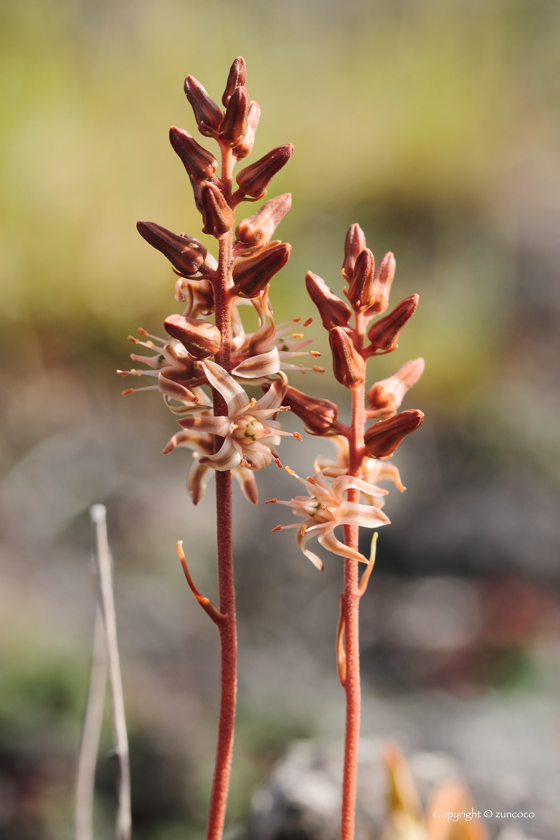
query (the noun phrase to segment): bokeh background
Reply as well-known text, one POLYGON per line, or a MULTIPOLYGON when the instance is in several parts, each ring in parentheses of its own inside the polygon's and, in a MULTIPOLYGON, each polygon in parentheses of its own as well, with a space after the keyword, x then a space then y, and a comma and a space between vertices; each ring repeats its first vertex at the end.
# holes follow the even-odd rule
MULTIPOLYGON (((217 704, 217 640, 214 628, 190 596, 173 552, 177 538, 188 544, 193 575, 204 593, 215 594, 212 493, 194 510, 183 487, 191 453, 159 454, 175 426, 155 392, 123 398, 114 369, 127 366, 128 336, 140 326, 160 334, 162 319, 176 309, 170 266, 135 233, 137 218, 200 236, 200 221, 184 171, 166 140, 169 126, 195 127, 181 88, 186 73, 194 74, 218 100, 231 62, 240 53, 247 59, 249 92, 263 110, 252 161, 273 146, 292 141, 297 151, 268 194, 292 191, 294 207, 278 232, 294 246, 291 261, 273 283, 271 297, 277 319, 315 315, 302 281, 311 268, 341 293, 340 265, 346 228, 359 221, 377 257, 392 249, 398 262, 392 302, 418 291, 422 301, 396 352, 369 368, 380 379, 408 359, 424 355, 427 371, 404 405, 424 409, 427 421, 394 456, 409 490, 390 494, 386 509, 394 523, 380 533, 378 561, 362 611, 364 734, 395 737, 404 749, 442 750, 457 758, 466 776, 514 787, 536 812, 554 799, 560 777, 558 706, 560 691, 560 441, 559 436, 560 264, 560 6, 552 0, 289 0, 277 3, 180 0, 3 0, 0 15, 0 179, 1 461, 0 839, 70 838, 74 765, 89 670, 95 594, 88 506, 102 501, 108 509, 132 755, 135 834, 147 840, 202 837, 213 755, 217 704)), ((283 511, 251 507, 237 496, 235 536, 241 645, 239 715, 229 825, 244 823, 253 791, 293 737, 342 737, 343 696, 335 677, 333 645, 341 580, 341 562, 332 556, 322 577, 298 552, 288 532, 267 536, 283 511)), ((114 804, 114 771, 108 721, 99 765, 98 836, 110 836, 114 804)), ((329 454, 329 441, 283 442, 283 461, 308 472, 317 453, 329 454)), ((342 402, 346 397, 329 372, 292 380, 296 386, 342 402)), ((288 475, 271 469, 259 476, 261 497, 289 498, 295 488, 288 475)), ((319 349, 327 347, 317 319, 309 329, 319 349)))

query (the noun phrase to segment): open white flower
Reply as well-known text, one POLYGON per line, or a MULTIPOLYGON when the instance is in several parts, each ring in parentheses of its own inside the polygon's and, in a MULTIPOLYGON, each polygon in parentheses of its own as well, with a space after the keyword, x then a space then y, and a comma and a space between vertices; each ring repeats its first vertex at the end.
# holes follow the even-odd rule
POLYGON ((345 545, 335 537, 334 530, 337 525, 353 525, 374 528, 387 524, 391 521, 377 507, 347 501, 344 495, 349 489, 357 489, 366 496, 375 497, 386 495, 387 491, 358 478, 348 475, 337 475, 330 484, 323 471, 316 472, 313 477, 302 478, 287 468, 301 482, 308 492, 309 497, 297 496, 289 501, 269 500, 291 507, 293 515, 304 517, 304 522, 276 527, 273 531, 291 528, 296 528, 296 543, 304 553, 319 570, 323 570, 323 564, 319 557, 305 547, 315 535, 323 547, 337 555, 367 563, 367 559, 360 553, 354 549, 345 545))
POLYGON ((208 433, 223 438, 223 443, 217 453, 201 456, 199 463, 219 471, 231 470, 241 465, 255 472, 265 467, 276 457, 271 448, 279 443, 281 434, 299 437, 298 433, 282 432, 280 422, 269 419, 282 409, 282 402, 287 386, 287 377, 281 372, 260 400, 250 399, 242 387, 217 363, 207 360, 201 363, 209 383, 220 393, 227 405, 228 416, 215 416, 205 412, 199 416, 187 417, 178 421, 181 426, 190 432, 208 433))

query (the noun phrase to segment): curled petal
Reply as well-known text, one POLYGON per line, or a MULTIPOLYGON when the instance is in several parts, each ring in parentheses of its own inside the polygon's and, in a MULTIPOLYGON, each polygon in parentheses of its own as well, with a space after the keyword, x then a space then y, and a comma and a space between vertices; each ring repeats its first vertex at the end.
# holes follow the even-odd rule
POLYGON ((218 452, 212 455, 200 457, 200 463, 208 466, 218 471, 225 471, 233 469, 238 466, 242 458, 241 453, 239 449, 230 438, 226 438, 223 444, 218 452))
POLYGON ((243 446, 243 455, 250 463, 250 469, 253 471, 259 471, 269 465, 272 460, 272 455, 269 449, 264 444, 257 443, 250 446, 243 446))
POLYGON ((252 504, 257 505, 258 503, 258 493, 256 481, 253 472, 247 468, 239 466, 231 472, 238 482, 244 495, 252 504))
POLYGON ((328 550, 333 553, 346 558, 360 561, 367 564, 367 560, 362 554, 340 542, 334 535, 332 527, 328 527, 330 529, 322 531, 318 538, 321 545, 328 550))
POLYGON ((274 375, 280 371, 280 359, 278 349, 275 347, 268 352, 253 356, 243 361, 232 370, 232 375, 243 378, 252 379, 274 375))
POLYGON ((350 489, 358 489, 363 493, 370 496, 377 496, 386 495, 388 492, 365 481, 355 477, 347 475, 343 475, 333 480, 333 489, 337 495, 339 495, 350 489))
POLYGON ((163 450, 162 454, 168 454, 178 447, 185 447, 197 450, 200 450, 206 454, 212 454, 212 438, 199 432, 193 431, 184 431, 174 435, 163 450))
POLYGON ((158 378, 158 389, 165 395, 181 401, 191 401, 195 400, 195 396, 192 391, 179 383, 172 377, 177 374, 176 369, 170 366, 166 366, 160 370, 158 378))
POLYGON ((280 408, 288 386, 288 381, 286 376, 282 371, 278 371, 278 379, 275 379, 268 391, 255 403, 254 410, 259 411, 280 408))
POLYGON ((197 505, 203 497, 209 480, 212 474, 210 467, 201 463, 198 459, 193 462, 187 477, 187 488, 192 500, 193 504, 197 505))
MULTIPOLYGON (((315 532, 321 527, 312 525, 310 528, 306 529, 306 523, 304 523, 302 527, 298 526, 296 533, 296 542, 298 546, 309 560, 322 572, 324 568, 324 564, 318 556, 306 548, 308 541, 317 534, 315 532)), ((313 523, 313 520, 310 519, 306 521, 313 523)))
POLYGON ((344 502, 340 507, 339 515, 337 518, 339 524, 355 525, 372 528, 378 527, 391 523, 387 516, 374 506, 369 506, 348 502, 344 502))
POLYGON ((202 365, 210 383, 221 395, 227 403, 228 413, 230 417, 237 413, 248 405, 250 401, 246 393, 240 385, 218 364, 209 360, 205 360, 202 365))
POLYGON ((226 417, 220 416, 205 415, 201 416, 184 418, 177 421, 183 428, 190 430, 196 430, 208 433, 222 437, 226 437, 230 433, 232 424, 226 417))

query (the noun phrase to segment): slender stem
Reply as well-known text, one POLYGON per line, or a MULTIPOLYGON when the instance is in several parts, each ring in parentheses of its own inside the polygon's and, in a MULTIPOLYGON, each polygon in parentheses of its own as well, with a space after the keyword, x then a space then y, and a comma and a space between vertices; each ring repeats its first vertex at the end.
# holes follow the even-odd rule
POLYGON ((75 823, 75 840, 92 840, 92 824, 96 766, 106 689, 108 660, 102 614, 99 606, 96 611, 92 662, 88 695, 78 759, 76 780, 75 823))
POLYGON ((106 510, 103 504, 93 505, 90 511, 96 529, 97 557, 100 591, 100 604, 105 630, 109 669, 109 678, 111 689, 114 733, 115 737, 115 751, 119 764, 119 781, 117 827, 117 840, 130 840, 131 830, 131 797, 129 755, 123 694, 117 638, 116 616, 112 580, 111 560, 106 527, 106 510))
MULTIPOLYGON (((346 699, 346 716, 341 819, 341 840, 353 840, 354 836, 358 753, 360 729, 360 706, 361 702, 360 685, 359 634, 359 603, 360 597, 358 577, 358 561, 346 558, 344 562, 344 585, 343 608, 345 631, 346 672, 344 683, 346 699)), ((352 390, 352 421, 349 439, 349 475, 359 476, 361 471, 365 415, 364 397, 366 392, 364 383, 352 390)), ((344 525, 345 544, 358 550, 358 526, 344 525)), ((363 341, 363 316, 356 314, 356 346, 360 351, 363 341)), ((359 490, 349 490, 348 495, 348 502, 359 502, 359 490)))
MULTIPOLYGON (((230 778, 233 747, 237 686, 237 639, 232 546, 231 471, 216 471, 217 546, 217 553, 220 612, 226 617, 218 625, 221 650, 221 690, 219 720, 215 765, 206 836, 207 840, 218 840, 222 839, 230 778)), ((228 232, 219 241, 218 277, 214 285, 215 320, 222 339, 220 352, 217 357, 217 362, 229 372, 230 368, 230 339, 231 303, 228 291, 232 284, 232 233, 228 232)), ((222 147, 222 187, 226 196, 231 196, 231 175, 234 161, 230 150, 222 147)), ((214 415, 227 415, 227 406, 219 393, 214 391, 214 415)), ((216 438, 214 447, 219 448, 222 439, 216 438)))

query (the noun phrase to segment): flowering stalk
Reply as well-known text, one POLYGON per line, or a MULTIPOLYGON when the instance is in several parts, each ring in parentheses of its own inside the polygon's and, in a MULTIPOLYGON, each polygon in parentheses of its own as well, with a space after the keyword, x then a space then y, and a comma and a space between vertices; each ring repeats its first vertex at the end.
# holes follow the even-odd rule
POLYGON ((271 180, 289 159, 294 148, 289 144, 278 147, 236 174, 236 190, 233 181, 234 165, 251 153, 260 112, 259 104, 251 101, 245 87, 246 67, 241 56, 232 63, 222 100, 223 110, 191 75, 185 81, 185 91, 201 134, 217 141, 222 161, 218 176, 218 160, 185 130, 172 127, 169 140, 186 169, 203 223, 203 232, 218 240, 218 262, 196 238, 175 233, 155 223, 138 222, 138 229, 143 238, 167 257, 176 273, 175 298, 186 306, 182 314, 173 313, 163 323, 169 338, 158 338, 140 330, 142 338, 128 337, 156 354, 148 356, 132 355, 132 359, 147 365, 148 370, 119 371, 124 376, 152 375, 158 383, 145 389, 127 389, 124 394, 152 388, 159 390, 183 430, 174 435, 164 449, 164 455, 181 446, 194 450, 195 457, 186 482, 194 505, 202 499, 211 472, 216 471, 217 552, 219 608, 199 592, 192 579, 180 542, 177 547, 187 582, 196 599, 217 626, 221 647, 221 694, 215 767, 207 829, 207 840, 222 838, 231 768, 237 684, 237 644, 232 546, 231 475, 237 479, 246 498, 255 505, 258 497, 254 473, 274 461, 281 467, 275 448, 284 433, 275 415, 289 405, 282 405, 288 385, 284 369, 306 369, 285 360, 300 355, 307 342, 300 333, 294 334, 295 342, 285 336, 299 320, 276 327, 268 300, 269 282, 289 259, 291 246, 270 238, 292 204, 290 194, 269 199, 250 217, 236 224, 235 211, 239 203, 264 198, 271 180), (244 302, 255 307, 259 320, 259 328, 252 334, 245 333, 238 309, 244 302), (264 397, 250 399, 241 385, 269 384, 264 397), (206 319, 214 313, 214 323, 206 319))
POLYGON ((335 378, 352 392, 352 417, 349 427, 339 422, 337 405, 288 388, 285 400, 302 420, 310 434, 330 437, 337 450, 337 460, 317 458, 313 477, 300 480, 312 498, 296 497, 286 503, 296 515, 308 516, 303 524, 280 526, 276 529, 295 527, 297 544, 319 569, 323 568, 322 561, 305 547, 310 538, 316 534, 322 546, 344 558, 344 591, 341 598, 336 650, 339 678, 346 695, 346 718, 342 793, 341 840, 351 840, 354 836, 357 770, 360 722, 359 602, 366 589, 375 558, 375 541, 366 571, 359 580, 359 563, 368 561, 359 551, 359 526, 377 528, 390 522, 381 509, 386 491, 376 486, 375 481, 392 480, 399 490, 404 490, 397 468, 386 463, 405 436, 417 429, 423 419, 423 413, 414 409, 397 413, 406 392, 421 376, 424 366, 422 358, 406 363, 392 376, 373 385, 366 393, 365 387, 367 359, 396 350, 399 333, 417 308, 418 296, 414 295, 404 300, 388 315, 367 326, 372 318, 386 311, 395 266, 393 254, 386 254, 376 269, 372 252, 367 249, 364 234, 358 225, 352 225, 347 234, 342 273, 349 285, 343 290, 350 305, 335 295, 321 278, 309 271, 306 280, 307 289, 318 309, 324 327, 328 330, 335 378), (344 525, 344 543, 339 542, 333 534, 337 525, 344 525), (367 496, 368 504, 360 504, 361 495, 367 496), (368 420, 378 421, 366 430, 368 420), (354 314, 354 325, 349 324, 354 314))

